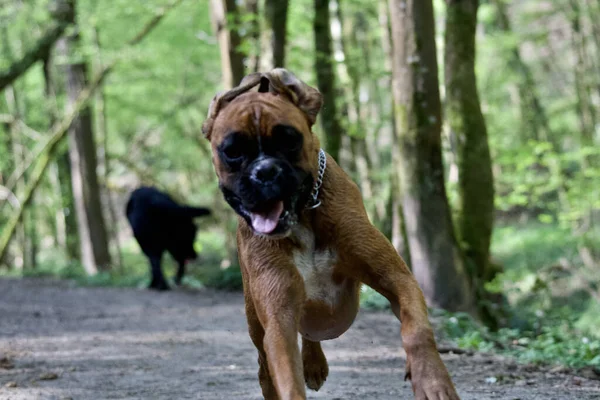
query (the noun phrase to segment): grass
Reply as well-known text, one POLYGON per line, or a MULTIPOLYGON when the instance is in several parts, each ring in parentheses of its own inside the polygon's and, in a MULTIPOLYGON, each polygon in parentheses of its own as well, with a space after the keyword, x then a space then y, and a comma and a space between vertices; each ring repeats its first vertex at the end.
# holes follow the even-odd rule
POLYGON ((530 330, 503 328, 496 332, 490 332, 467 315, 439 312, 443 314, 443 331, 446 337, 453 339, 459 347, 473 350, 498 353, 511 356, 521 362, 531 364, 561 365, 573 368, 592 367, 600 370, 600 338, 590 335, 583 335, 580 330, 574 329, 569 318, 547 320, 538 329, 530 330))
MULTIPOLYGON (((523 320, 536 320, 535 316, 542 316, 545 321, 568 318, 571 323, 583 331, 593 331, 600 321, 600 312, 597 301, 592 296, 600 294, 594 287, 599 281, 597 277, 588 274, 583 266, 578 251, 582 239, 573 235, 570 230, 554 225, 534 223, 518 226, 501 226, 496 228, 493 239, 492 252, 494 260, 504 267, 504 272, 496 277, 495 281, 488 285, 489 290, 503 292, 507 297, 517 317, 523 320)), ((591 246, 600 246, 597 242, 591 246)), ((600 238, 600 231, 596 237, 600 238)))
POLYGON ((596 329, 600 321, 600 306, 591 295, 588 283, 595 280, 591 275, 583 282, 577 269, 582 268, 577 249, 582 239, 573 235, 569 229, 554 225, 538 223, 527 224, 499 226, 495 228, 492 244, 493 261, 503 266, 504 270, 487 288, 492 291, 501 291, 507 296, 510 306, 509 312, 512 316, 509 326, 493 333, 466 315, 443 313, 444 333, 461 347, 481 351, 492 351, 512 356, 521 362, 539 364, 558 364, 574 368, 589 367, 600 369, 600 332, 596 329))

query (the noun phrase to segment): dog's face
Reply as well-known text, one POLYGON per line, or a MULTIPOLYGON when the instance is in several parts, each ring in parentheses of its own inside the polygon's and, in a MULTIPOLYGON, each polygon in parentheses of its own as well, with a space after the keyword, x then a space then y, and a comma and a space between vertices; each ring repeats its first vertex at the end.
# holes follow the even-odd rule
POLYGON ((312 173, 315 149, 314 136, 300 110, 287 100, 275 94, 253 92, 242 94, 229 104, 215 122, 212 140, 213 158, 221 189, 227 202, 245 220, 255 233, 267 236, 279 236, 287 234, 307 201, 314 181, 312 173))
POLYGON ((311 132, 312 119, 287 94, 274 91, 256 92, 247 91, 236 96, 215 116, 208 136, 212 145, 214 165, 225 200, 246 222, 256 234, 275 238, 287 235, 308 201, 317 171, 319 146, 318 139, 311 132))

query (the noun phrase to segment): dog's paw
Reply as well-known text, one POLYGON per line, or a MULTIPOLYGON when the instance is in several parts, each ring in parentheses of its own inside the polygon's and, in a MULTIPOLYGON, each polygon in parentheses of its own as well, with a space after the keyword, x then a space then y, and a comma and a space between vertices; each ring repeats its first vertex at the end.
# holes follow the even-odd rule
POLYGON ((304 376, 307 387, 312 390, 317 391, 322 387, 326 380, 329 372, 327 361, 323 352, 318 342, 305 342, 303 343, 302 352, 304 376))
POLYGON ((326 362, 322 365, 310 363, 304 367, 304 375, 306 384, 308 388, 312 390, 317 391, 322 387, 325 382, 328 375, 328 366, 326 362))
POLYGON ((153 281, 149 284, 148 288, 153 290, 162 291, 167 291, 171 289, 169 285, 163 280, 159 281, 153 281))
POLYGON ((405 378, 411 380, 412 386, 416 400, 460 400, 450 377, 439 355, 438 356, 437 352, 410 359, 407 365, 407 370, 405 378))

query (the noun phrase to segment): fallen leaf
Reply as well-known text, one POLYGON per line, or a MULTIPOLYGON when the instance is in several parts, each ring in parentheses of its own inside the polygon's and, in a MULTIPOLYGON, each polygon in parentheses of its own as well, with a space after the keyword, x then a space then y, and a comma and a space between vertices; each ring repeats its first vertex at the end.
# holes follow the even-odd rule
POLYGON ((598 380, 600 380, 600 375, 595 368, 591 367, 586 367, 579 370, 579 375, 587 379, 598 380))
POLYGON ((58 374, 52 372, 48 372, 41 375, 38 379, 41 380, 54 380, 59 378, 58 374))
POLYGON ((14 365, 12 361, 12 360, 8 357, 5 356, 0 358, 0 369, 10 369, 14 368, 14 365))

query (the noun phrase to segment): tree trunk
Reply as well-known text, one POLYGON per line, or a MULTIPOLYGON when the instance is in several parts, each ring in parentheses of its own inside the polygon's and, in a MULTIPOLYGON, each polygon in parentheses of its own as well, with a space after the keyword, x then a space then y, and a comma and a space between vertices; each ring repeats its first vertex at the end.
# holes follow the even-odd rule
MULTIPOLYGON (((595 67, 597 71, 600 66, 600 1, 595 2, 596 5, 593 4, 593 0, 585 0, 587 14, 589 18, 589 22, 591 26, 592 34, 592 40, 594 41, 595 51, 595 67)), ((600 95, 600 76, 597 74, 595 74, 595 83, 598 97, 600 95)))
MULTIPOLYGON (((496 271, 490 264, 490 248, 494 214, 494 185, 486 125, 481 109, 476 82, 475 66, 477 14, 480 0, 447 0, 445 43, 445 62, 446 116, 452 135, 457 138, 458 156, 458 173, 459 207, 456 218, 458 235, 466 256, 471 283, 479 300, 486 299, 484 284, 494 278, 496 271)), ((486 310, 482 314, 489 323, 494 323, 494 319, 486 310)))
MULTIPOLYGON (((11 156, 11 163, 14 167, 14 170, 22 170, 25 157, 23 153, 24 151, 24 145, 22 142, 23 136, 18 127, 18 122, 21 118, 20 108, 17 93, 13 85, 6 87, 5 94, 5 98, 9 111, 13 118, 13 122, 9 124, 8 133, 10 137, 9 141, 11 146, 9 149, 11 156)), ((17 245, 14 264, 15 269, 23 270, 26 266, 27 260, 27 251, 28 245, 27 241, 26 228, 28 224, 28 218, 23 218, 20 225, 17 227, 15 236, 17 245)), ((16 182, 14 186, 14 191, 17 196, 21 196, 23 188, 22 182, 16 182)))
MULTIPOLYGON (((111 172, 111 162, 108 149, 108 135, 106 105, 106 97, 103 87, 99 87, 96 94, 96 103, 97 127, 101 140, 102 145, 101 158, 101 164, 103 168, 103 183, 105 200, 109 213, 110 222, 109 237, 116 254, 116 266, 121 270, 123 266, 122 255, 120 243, 118 236, 119 232, 119 221, 112 194, 108 186, 109 176, 111 172)), ((101 55, 102 50, 97 26, 94 26, 93 30, 94 42, 96 47, 97 61, 97 70, 103 69, 103 63, 101 55)))
POLYGON ((240 52, 239 48, 241 41, 238 31, 239 15, 235 0, 210 0, 211 18, 214 31, 218 38, 221 55, 221 65, 224 85, 226 89, 230 89, 238 85, 244 76, 244 54, 240 52), (228 19, 236 24, 232 27, 227 24, 228 19))
POLYGON ((441 110, 436 52, 433 7, 431 0, 389 0, 392 33, 393 69, 393 90, 398 141, 400 148, 400 179, 403 195, 402 201, 413 272, 430 306, 441 307, 453 311, 462 310, 473 311, 473 301, 462 254, 456 242, 445 190, 441 144, 441 110))
MULTIPOLYGON (((392 159, 392 164, 395 168, 390 171, 390 179, 391 183, 389 196, 386 200, 386 215, 389 222, 386 226, 385 232, 388 236, 396 250, 403 258, 409 266, 412 265, 402 205, 402 189, 399 180, 399 174, 398 167, 401 161, 400 150, 398 143, 398 136, 396 132, 396 120, 394 112, 394 97, 392 96, 390 100, 392 112, 390 117, 391 123, 392 159)), ((386 71, 390 72, 390 78, 387 82, 390 88, 393 84, 392 74, 393 56, 391 38, 390 22, 388 16, 388 6, 385 0, 380 0, 378 11, 382 35, 381 36, 381 45, 386 55, 385 60, 386 71)), ((383 100, 379 109, 383 109, 383 100)))
POLYGON ((287 33, 287 22, 288 6, 289 0, 265 0, 264 5, 264 24, 262 36, 264 44, 262 47, 262 67, 263 71, 268 71, 276 67, 285 67, 285 53, 287 33))
MULTIPOLYGON (((79 249, 79 239, 77 233, 77 222, 74 210, 74 198, 72 186, 71 169, 68 152, 64 151, 57 157, 56 166, 56 182, 58 186, 57 190, 61 204, 61 209, 56 217, 62 219, 56 223, 57 228, 64 231, 56 233, 61 245, 63 245, 67 256, 70 260, 76 260, 80 258, 79 249)), ((56 94, 56 85, 53 78, 52 65, 49 57, 44 60, 43 68, 45 84, 45 94, 47 102, 50 104, 49 119, 51 128, 56 123, 57 119, 56 94)))
POLYGON ((315 39, 315 66, 318 88, 323 96, 323 105, 320 116, 326 150, 335 160, 339 162, 340 151, 342 143, 342 132, 336 111, 336 104, 335 77, 333 63, 332 40, 330 28, 329 0, 314 0, 314 16, 313 27, 315 39))
MULTIPOLYGON (((535 80, 529 66, 521 59, 519 45, 516 43, 509 48, 510 58, 509 66, 519 75, 518 80, 518 87, 521 123, 520 132, 529 139, 542 140, 551 140, 552 136, 546 112, 537 94, 535 80)), ((496 6, 499 29, 506 33, 512 33, 509 17, 503 0, 493 0, 496 6)))
MULTIPOLYGON (((373 40, 368 17, 362 12, 354 12, 351 18, 345 18, 341 16, 344 37, 348 38, 349 47, 354 50, 354 59, 346 57, 346 63, 359 66, 358 68, 352 68, 348 71, 352 74, 354 100, 357 105, 358 118, 361 123, 359 127, 359 136, 364 137, 363 144, 365 148, 365 160, 367 164, 369 176, 369 184, 372 188, 372 193, 381 192, 382 180, 379 176, 375 177, 373 172, 381 171, 381 163, 377 148, 377 140, 382 127, 387 118, 383 118, 385 110, 381 107, 384 103, 382 94, 379 85, 379 79, 361 79, 361 77, 369 77, 373 76, 372 62, 379 64, 380 60, 375 60, 372 51, 373 40), (361 99, 362 93, 367 93, 369 99, 374 99, 363 106, 361 99), (372 127, 372 121, 378 121, 377 127, 372 127), (362 55, 355 51, 362 48, 362 55)), ((374 196, 373 201, 373 209, 374 221, 377 226, 384 224, 386 207, 384 196, 374 196)), ((352 51, 344 51, 348 54, 352 56, 352 51)), ((337 10, 341 13, 340 5, 337 10)), ((385 88, 389 91, 389 85, 385 88)))
MULTIPOLYGON (((72 186, 74 195, 82 262, 86 272, 90 275, 96 274, 100 270, 106 270, 110 268, 110 257, 107 232, 102 208, 100 187, 98 182, 96 145, 93 126, 91 106, 86 106, 81 111, 71 126, 69 134, 69 154, 71 165, 72 186)), ((81 92, 86 87, 87 79, 87 65, 85 61, 73 60, 66 66, 66 83, 67 101, 69 108, 73 106, 81 92)), ((73 57, 75 50, 79 43, 79 35, 77 31, 60 43, 64 55, 73 57)))
MULTIPOLYGON (((211 0, 211 17, 214 29, 218 37, 221 55, 221 63, 223 84, 225 89, 230 89, 236 86, 240 83, 244 76, 243 54, 238 51, 238 47, 240 43, 240 37, 236 27, 227 27, 227 19, 231 20, 238 21, 239 17, 237 8, 234 0, 211 0)), ((221 208, 217 208, 217 214, 222 222, 223 229, 226 234, 227 258, 222 261, 226 264, 233 264, 238 261, 237 253, 236 232, 237 218, 228 210, 221 208)))
POLYGON ((75 199, 73 189, 73 185, 71 163, 68 151, 64 150, 59 154, 56 161, 58 169, 58 174, 60 183, 60 187, 62 195, 61 198, 65 220, 65 224, 67 231, 66 239, 67 248, 66 246, 67 256, 72 260, 77 260, 81 259, 80 249, 81 249, 80 239, 78 233, 77 217, 75 207, 75 199))
POLYGON ((582 144, 588 146, 593 145, 597 121, 596 114, 596 109, 592 99, 591 86, 589 81, 595 75, 590 73, 589 62, 587 55, 586 33, 582 32, 581 10, 578 0, 570 0, 570 20, 572 28, 572 38, 573 50, 575 53, 575 64, 573 68, 575 76, 575 86, 577 101, 577 110, 580 123, 581 139, 582 144))
POLYGON ((70 258, 67 249, 67 230, 65 220, 66 220, 66 216, 61 197, 61 183, 58 171, 58 167, 57 163, 50 164, 49 171, 48 170, 50 184, 53 190, 53 195, 56 200, 57 209, 55 215, 53 216, 54 220, 52 223, 54 230, 54 242, 53 246, 63 250, 66 255, 70 258))
POLYGON ((359 95, 360 81, 358 63, 351 57, 349 49, 350 44, 356 46, 356 41, 349 29, 350 22, 343 15, 339 1, 335 2, 337 12, 332 15, 334 19, 342 28, 340 35, 332 35, 333 44, 344 53, 344 62, 337 65, 341 85, 344 89, 344 107, 346 112, 341 114, 348 122, 346 131, 350 133, 349 143, 352 168, 356 173, 356 180, 360 188, 370 220, 374 221, 374 206, 375 200, 373 186, 371 180, 370 173, 372 166, 366 150, 366 131, 363 123, 359 95))
POLYGON ((261 35, 258 0, 245 0, 245 13, 251 17, 247 17, 251 20, 248 25, 248 32, 245 37, 245 39, 250 41, 254 50, 248 63, 249 69, 253 72, 259 72, 262 65, 260 65, 262 57, 261 35))

